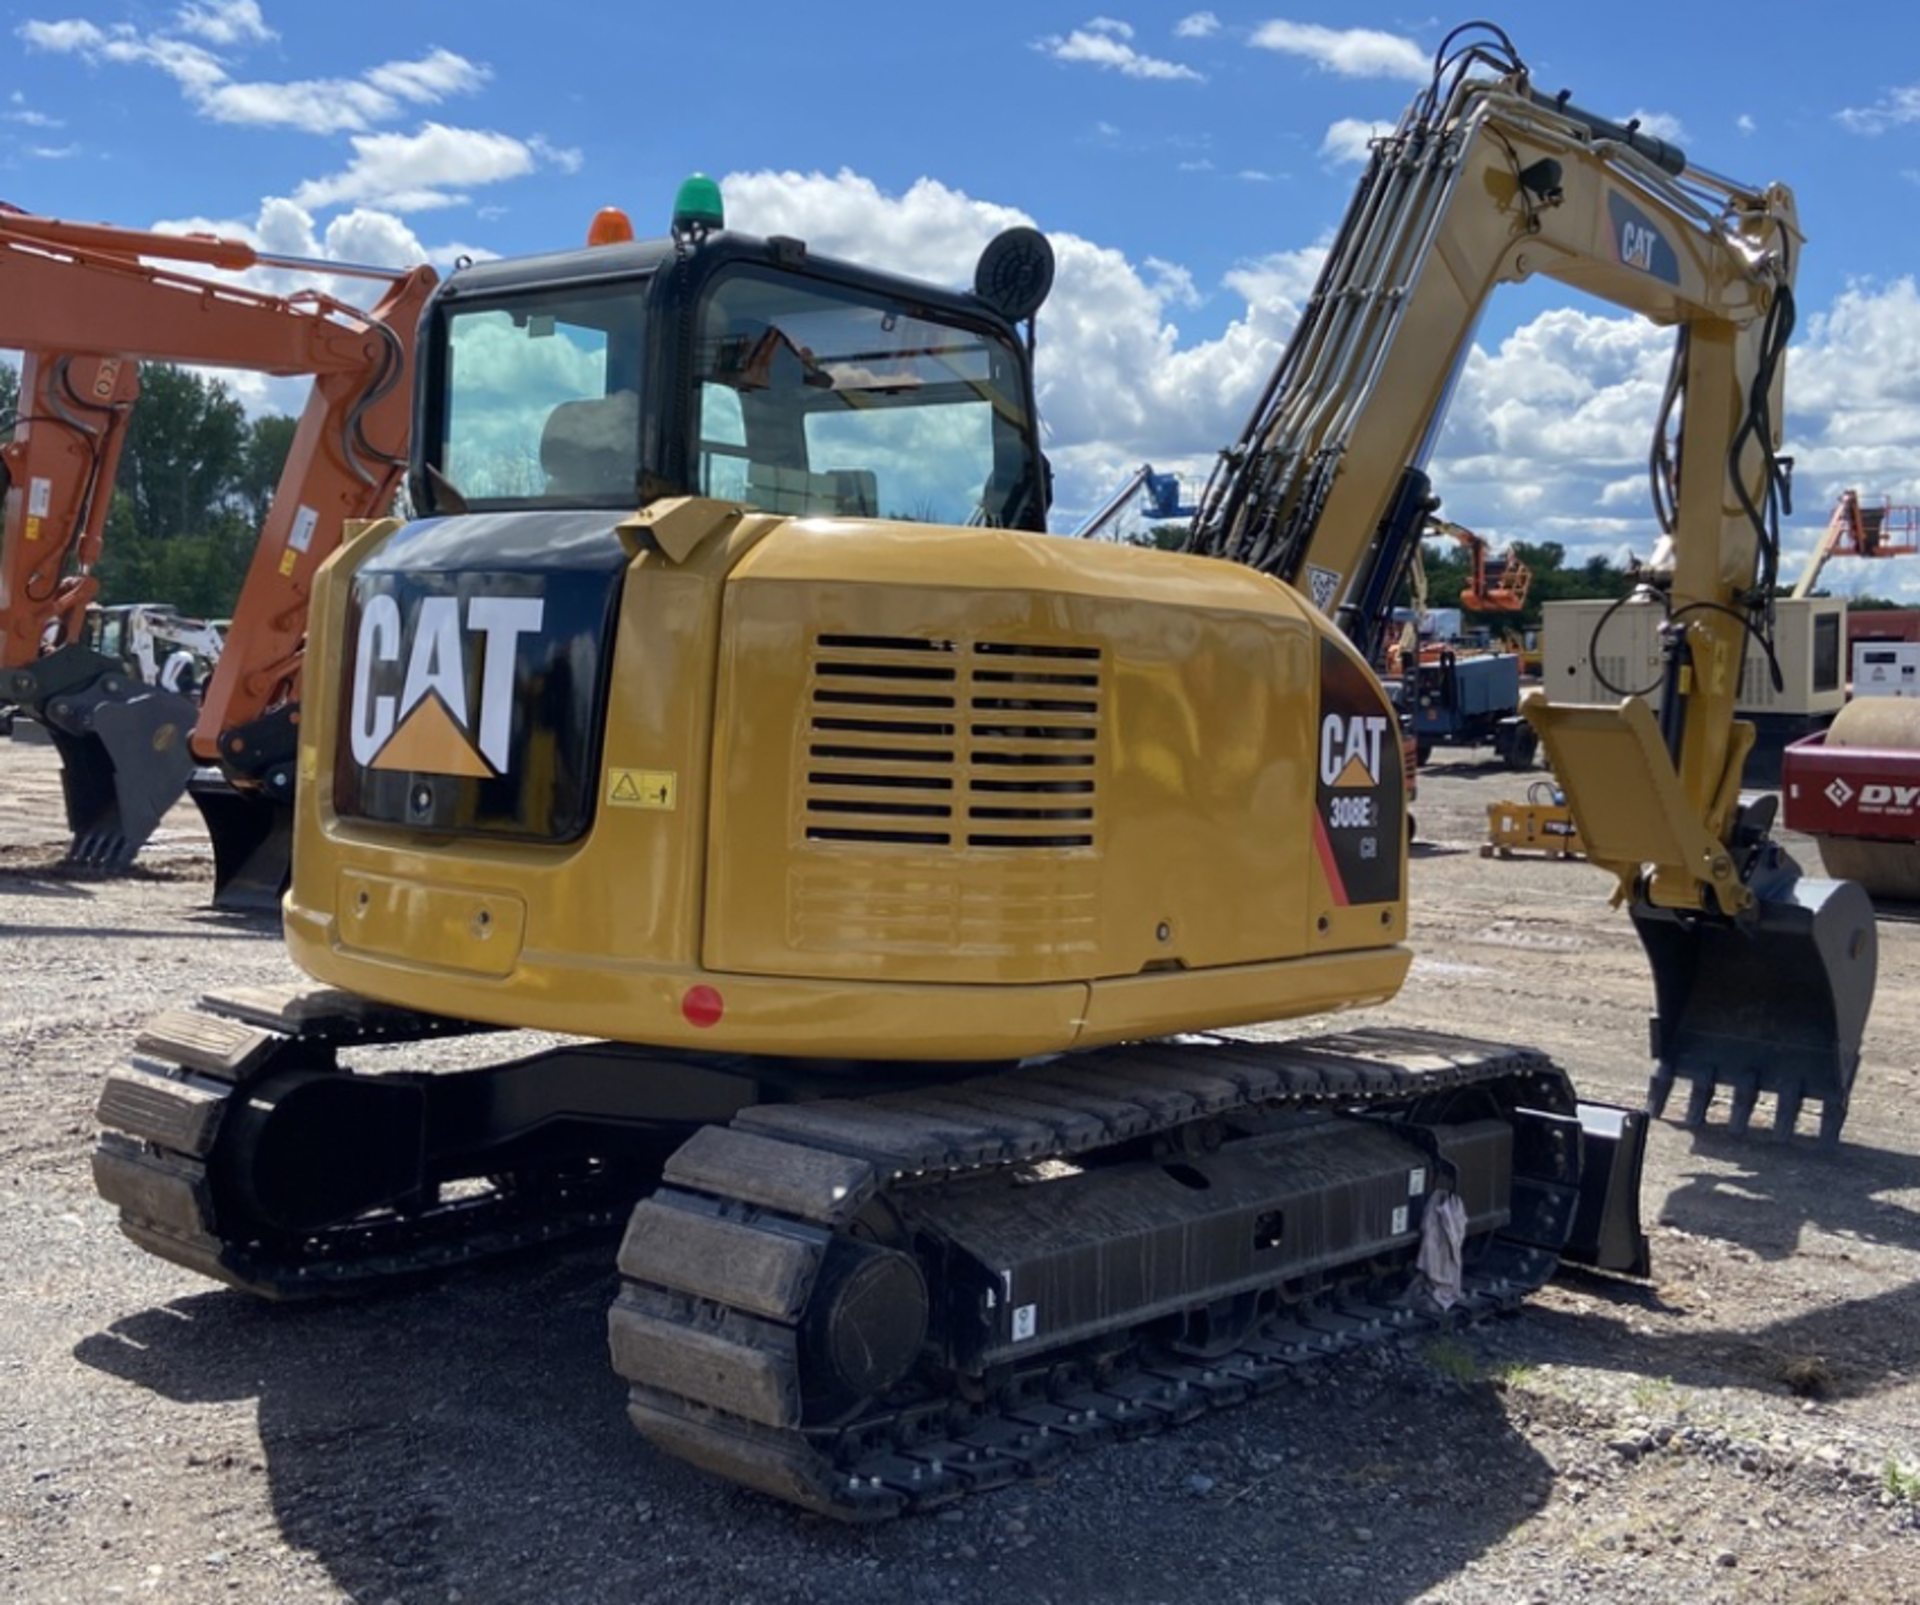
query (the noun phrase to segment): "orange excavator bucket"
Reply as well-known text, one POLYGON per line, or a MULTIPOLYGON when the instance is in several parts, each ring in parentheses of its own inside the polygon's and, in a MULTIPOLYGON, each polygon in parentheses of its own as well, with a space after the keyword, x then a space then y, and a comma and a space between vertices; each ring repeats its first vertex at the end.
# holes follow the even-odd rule
POLYGON ((198 710, 189 697, 138 683, 110 658, 74 645, 7 674, 6 694, 45 726, 60 756, 67 818, 72 835, 67 862, 95 871, 125 869, 183 793, 194 765, 188 743, 198 710))

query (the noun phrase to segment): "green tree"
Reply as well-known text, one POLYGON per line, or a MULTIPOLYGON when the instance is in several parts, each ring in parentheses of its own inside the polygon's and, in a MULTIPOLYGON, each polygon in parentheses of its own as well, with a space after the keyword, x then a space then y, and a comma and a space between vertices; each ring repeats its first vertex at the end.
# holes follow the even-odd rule
POLYGON ((254 418, 249 425, 237 489, 246 521, 256 530, 264 523, 300 421, 292 416, 274 414, 254 418))
POLYGON ((104 602, 159 601, 192 615, 220 618, 231 614, 293 432, 294 420, 273 416, 250 420, 224 383, 168 364, 145 364, 141 371, 141 395, 132 415, 108 519, 100 575, 104 602))
POLYGON ((136 529, 144 539, 159 541, 206 530, 221 514, 233 513, 245 465, 248 426, 244 410, 223 383, 168 364, 146 364, 141 369, 141 396, 131 418, 116 487, 132 501, 136 529))
POLYGON ((0 440, 11 440, 14 419, 19 403, 20 379, 19 369, 8 363, 0 363, 0 440))

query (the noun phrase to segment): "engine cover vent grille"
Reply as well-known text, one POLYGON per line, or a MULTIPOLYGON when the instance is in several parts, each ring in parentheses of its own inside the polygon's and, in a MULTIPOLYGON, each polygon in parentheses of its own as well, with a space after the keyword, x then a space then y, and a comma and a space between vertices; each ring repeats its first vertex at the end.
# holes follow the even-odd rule
POLYGON ((817 637, 810 670, 809 727, 802 812, 810 841, 959 849, 1083 849, 1095 846, 1106 690, 1104 652, 1093 646, 838 635, 817 637))

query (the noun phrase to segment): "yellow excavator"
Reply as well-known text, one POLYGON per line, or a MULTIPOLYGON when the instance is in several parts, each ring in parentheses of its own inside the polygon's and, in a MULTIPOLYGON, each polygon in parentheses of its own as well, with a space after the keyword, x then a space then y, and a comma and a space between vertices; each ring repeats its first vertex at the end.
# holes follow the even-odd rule
POLYGON ((1738 794, 1737 668, 1770 581, 1781 372, 1798 238, 1788 193, 1721 181, 1645 136, 1536 91, 1504 35, 1479 27, 1442 47, 1432 84, 1376 153, 1299 333, 1203 501, 1190 554, 1050 537, 1026 328, 1052 280, 1045 238, 1019 228, 988 246, 969 294, 725 230, 714 185, 690 183, 665 241, 603 213, 587 250, 463 267, 436 291, 421 332, 410 520, 370 523, 341 547, 312 598, 287 938, 310 987, 218 993, 155 1018, 103 1090, 95 1178, 137 1244, 269 1298, 352 1292, 624 1221, 609 1344, 636 1426, 657 1447, 735 1481, 844 1520, 883 1519, 1046 1470, 1074 1451, 1233 1405, 1323 1353, 1519 1300, 1568 1260, 1645 1273, 1637 1196, 1646 1114, 1582 1103, 1567 1072, 1528 1047, 1365 1025, 1292 1037, 1259 1023, 1359 1009, 1392 997, 1410 965, 1401 743, 1368 654, 1430 500, 1419 466, 1480 306, 1497 284, 1543 271, 1675 328, 1671 709, 1531 707, 1596 860, 1616 869, 1659 981, 1658 1075, 1845 1100, 1873 981, 1873 917, 1847 887, 1799 881, 1738 794), (560 1043, 467 1069, 406 1068, 392 1046, 497 1027, 564 1033, 560 1043))

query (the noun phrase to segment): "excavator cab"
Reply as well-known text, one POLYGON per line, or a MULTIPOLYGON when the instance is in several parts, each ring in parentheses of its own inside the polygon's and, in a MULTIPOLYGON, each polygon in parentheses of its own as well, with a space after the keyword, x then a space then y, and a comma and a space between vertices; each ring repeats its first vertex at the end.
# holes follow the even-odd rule
POLYGON ((476 265, 460 273, 435 303, 423 347, 424 381, 416 424, 423 450, 413 498, 428 513, 600 507, 629 511, 669 497, 700 496, 774 513, 1044 529, 1046 505, 1023 352, 983 306, 954 295, 938 306, 923 289, 854 266, 811 259, 800 242, 717 234, 696 253, 677 251, 673 242, 622 242, 580 254, 476 265))

